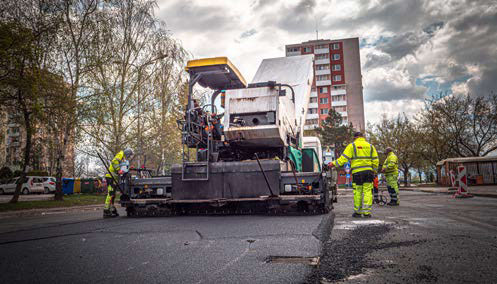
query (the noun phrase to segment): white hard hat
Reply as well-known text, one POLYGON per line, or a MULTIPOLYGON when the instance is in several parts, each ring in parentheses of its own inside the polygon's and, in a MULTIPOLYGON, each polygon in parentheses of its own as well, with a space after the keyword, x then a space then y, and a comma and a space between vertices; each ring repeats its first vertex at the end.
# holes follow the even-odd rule
POLYGON ((123 151, 124 153, 124 155, 128 158, 133 155, 133 150, 131 148, 127 148, 123 151))

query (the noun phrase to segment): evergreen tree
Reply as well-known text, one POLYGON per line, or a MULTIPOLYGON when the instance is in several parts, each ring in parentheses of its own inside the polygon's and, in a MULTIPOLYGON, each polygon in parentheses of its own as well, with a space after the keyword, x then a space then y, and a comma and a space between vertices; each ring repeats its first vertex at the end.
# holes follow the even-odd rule
POLYGON ((354 130, 352 124, 344 124, 342 116, 337 112, 331 109, 329 113, 327 118, 322 122, 321 127, 316 130, 316 131, 320 138, 323 146, 327 146, 335 148, 335 157, 339 156, 343 151, 348 143, 352 141, 353 137, 354 130))

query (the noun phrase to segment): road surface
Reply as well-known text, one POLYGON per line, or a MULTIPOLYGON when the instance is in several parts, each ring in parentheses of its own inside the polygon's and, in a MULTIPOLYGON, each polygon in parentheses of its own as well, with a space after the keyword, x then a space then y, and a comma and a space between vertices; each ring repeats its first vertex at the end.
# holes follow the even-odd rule
POLYGON ((497 199, 478 197, 472 199, 456 200, 447 195, 417 192, 401 192, 401 206, 395 208, 374 206, 372 219, 352 219, 352 194, 341 195, 333 214, 314 216, 203 216, 156 218, 130 218, 102 219, 100 210, 48 212, 44 215, 0 218, 1 283, 23 282, 120 283, 144 282, 155 283, 331 283, 336 281, 350 283, 385 283, 468 282, 497 283, 495 268, 497 261, 497 199), (278 256, 320 258, 319 266, 293 259, 277 260, 278 256))

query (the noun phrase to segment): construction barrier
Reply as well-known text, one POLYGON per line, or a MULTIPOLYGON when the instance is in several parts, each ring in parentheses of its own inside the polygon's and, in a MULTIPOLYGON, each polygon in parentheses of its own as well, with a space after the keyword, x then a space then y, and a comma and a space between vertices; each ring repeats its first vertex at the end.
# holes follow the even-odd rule
POLYGON ((74 178, 74 193, 81 193, 81 180, 80 178, 76 178, 75 180, 74 178))
POLYGON ((456 188, 457 188, 456 181, 456 177, 454 171, 455 170, 450 170, 449 176, 450 174, 451 187, 456 188))
POLYGON ((466 172, 466 168, 462 165, 461 165, 457 167, 458 173, 457 179, 458 181, 458 189, 456 193, 454 195, 455 198, 464 198, 473 197, 468 191, 468 181, 466 172))

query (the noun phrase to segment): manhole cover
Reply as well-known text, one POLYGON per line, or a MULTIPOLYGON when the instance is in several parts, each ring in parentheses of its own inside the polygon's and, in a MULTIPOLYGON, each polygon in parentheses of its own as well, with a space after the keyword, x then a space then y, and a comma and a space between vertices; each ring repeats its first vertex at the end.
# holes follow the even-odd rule
POLYGON ((319 265, 320 259, 320 257, 310 257, 290 256, 270 256, 266 259, 266 263, 287 263, 304 264, 308 265, 315 266, 319 265))

